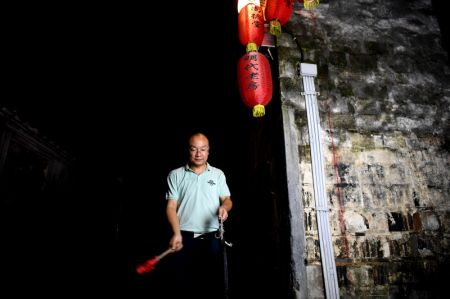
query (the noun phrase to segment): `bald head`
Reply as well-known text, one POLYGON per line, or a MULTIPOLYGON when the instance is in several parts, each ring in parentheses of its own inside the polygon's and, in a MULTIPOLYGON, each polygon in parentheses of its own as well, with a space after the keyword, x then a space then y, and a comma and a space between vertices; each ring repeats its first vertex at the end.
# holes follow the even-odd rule
POLYGON ((209 147, 209 141, 207 137, 203 134, 201 133, 197 133, 192 135, 191 136, 189 139, 189 146, 194 143, 197 143, 201 142, 205 144, 209 147))

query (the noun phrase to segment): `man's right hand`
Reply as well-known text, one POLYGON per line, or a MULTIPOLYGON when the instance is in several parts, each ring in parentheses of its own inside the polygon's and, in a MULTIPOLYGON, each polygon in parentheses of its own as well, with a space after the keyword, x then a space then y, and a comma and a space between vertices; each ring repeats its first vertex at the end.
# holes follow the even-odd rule
POLYGON ((175 251, 178 251, 182 249, 183 247, 182 238, 181 234, 174 234, 171 239, 169 243, 170 248, 175 251))

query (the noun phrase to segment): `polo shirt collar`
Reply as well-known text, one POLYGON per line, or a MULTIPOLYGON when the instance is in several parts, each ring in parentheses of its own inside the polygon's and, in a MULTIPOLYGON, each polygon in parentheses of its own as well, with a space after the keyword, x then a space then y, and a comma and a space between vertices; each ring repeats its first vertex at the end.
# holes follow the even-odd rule
MULTIPOLYGON (((185 171, 189 171, 194 172, 189 166, 188 162, 185 166, 185 171)), ((210 165, 207 161, 206 163, 206 167, 205 171, 210 171, 210 165)))

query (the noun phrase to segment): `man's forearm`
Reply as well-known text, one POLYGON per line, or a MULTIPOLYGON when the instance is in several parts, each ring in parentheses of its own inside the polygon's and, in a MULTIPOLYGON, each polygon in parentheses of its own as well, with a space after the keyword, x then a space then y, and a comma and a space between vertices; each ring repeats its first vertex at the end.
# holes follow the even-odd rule
POLYGON ((172 207, 167 207, 166 212, 168 221, 172 228, 174 234, 180 234, 180 230, 179 221, 176 211, 176 209, 172 207))
POLYGON ((231 198, 228 197, 226 198, 222 201, 221 207, 223 207, 228 213, 232 208, 233 204, 231 198))

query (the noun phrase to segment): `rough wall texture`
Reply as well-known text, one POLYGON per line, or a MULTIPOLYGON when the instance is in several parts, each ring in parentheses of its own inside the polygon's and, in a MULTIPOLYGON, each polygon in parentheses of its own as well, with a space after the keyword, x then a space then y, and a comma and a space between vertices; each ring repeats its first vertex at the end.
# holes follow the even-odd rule
POLYGON ((323 146, 325 150, 325 170, 331 228, 341 298, 371 297, 384 298, 434 298, 442 296, 444 276, 450 263, 450 156, 449 152, 450 114, 450 74, 447 54, 442 47, 440 31, 430 0, 404 1, 354 0, 321 1, 316 10, 304 10, 299 3, 295 4, 293 14, 277 40, 282 105, 295 114, 295 128, 298 138, 300 182, 304 214, 299 217, 305 224, 305 256, 308 279, 308 298, 321 298, 325 296, 320 276, 321 270, 319 241, 316 221, 307 122, 304 98, 300 94, 303 88, 296 70, 299 62, 318 64, 318 75, 315 81, 320 110, 323 146))

